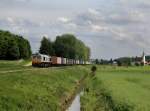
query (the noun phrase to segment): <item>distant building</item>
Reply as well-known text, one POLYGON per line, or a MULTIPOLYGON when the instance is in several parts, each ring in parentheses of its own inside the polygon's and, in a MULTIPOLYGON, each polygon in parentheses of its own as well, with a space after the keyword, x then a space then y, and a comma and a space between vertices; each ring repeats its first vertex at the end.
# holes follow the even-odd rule
POLYGON ((119 64, 115 61, 113 61, 112 65, 117 66, 119 64))
POLYGON ((142 59, 141 63, 145 66, 146 65, 150 65, 150 56, 149 55, 145 55, 145 52, 143 52, 142 59))
POLYGON ((136 66, 142 65, 146 66, 144 65, 150 65, 150 56, 145 54, 145 52, 143 52, 142 55, 143 56, 137 57, 134 58, 133 56, 131 64, 134 65, 138 65, 136 66))
POLYGON ((90 62, 92 64, 96 64, 95 60, 96 62, 96 59, 90 59, 89 63, 90 62))
POLYGON ((146 59, 145 52, 143 50, 142 60, 142 64, 145 66, 147 64, 146 59))

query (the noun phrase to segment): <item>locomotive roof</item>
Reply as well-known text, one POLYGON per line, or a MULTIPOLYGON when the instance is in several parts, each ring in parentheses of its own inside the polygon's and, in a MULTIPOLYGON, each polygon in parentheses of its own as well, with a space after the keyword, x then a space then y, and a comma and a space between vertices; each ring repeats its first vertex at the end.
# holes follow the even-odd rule
POLYGON ((38 53, 34 54, 31 55, 33 56, 37 56, 48 57, 46 58, 50 57, 50 56, 38 53))

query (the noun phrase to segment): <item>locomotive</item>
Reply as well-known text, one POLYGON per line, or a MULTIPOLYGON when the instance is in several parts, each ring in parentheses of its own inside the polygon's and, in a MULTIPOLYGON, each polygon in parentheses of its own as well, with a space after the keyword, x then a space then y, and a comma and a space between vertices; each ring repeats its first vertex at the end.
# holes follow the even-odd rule
POLYGON ((90 64, 90 62, 82 60, 72 59, 60 57, 54 56, 50 56, 38 53, 37 54, 33 54, 32 57, 32 66, 39 67, 43 67, 58 66, 73 65, 86 65, 90 64))

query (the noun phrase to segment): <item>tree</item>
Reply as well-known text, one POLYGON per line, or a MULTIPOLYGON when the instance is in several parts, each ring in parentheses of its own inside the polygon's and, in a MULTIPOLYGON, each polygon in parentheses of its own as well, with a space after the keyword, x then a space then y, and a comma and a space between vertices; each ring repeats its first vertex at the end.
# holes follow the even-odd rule
POLYGON ((111 58, 109 62, 112 66, 113 63, 113 59, 111 58))
POLYGON ((97 58, 95 61, 96 64, 99 64, 99 60, 97 58))
POLYGON ((30 57, 32 52, 31 53, 31 49, 29 41, 25 39, 21 36, 16 35, 11 33, 7 31, 4 31, 0 30, 0 57, 1 61, 3 59, 19 59, 24 58, 22 59, 28 58, 30 57))
POLYGON ((78 40, 74 35, 70 34, 64 34, 60 36, 57 36, 55 41, 54 44, 55 52, 57 56, 65 57, 67 58, 76 59, 89 60, 90 56, 90 48, 86 46, 85 45, 82 41, 78 40))
POLYGON ((55 42, 55 46, 54 44, 55 48, 55 52, 57 56, 59 56, 69 58, 75 59, 76 57, 76 42, 77 40, 74 35, 69 34, 65 34, 61 36, 57 36, 55 42))
POLYGON ((0 38, 0 59, 5 59, 6 57, 8 45, 8 41, 6 37, 2 36, 2 34, 0 34, 1 35, 0 38))
POLYGON ((118 64, 118 66, 131 66, 132 59, 129 57, 124 57, 120 58, 116 59, 116 60, 118 64))
POLYGON ((42 39, 40 48, 39 52, 42 54, 50 55, 54 55, 53 43, 49 40, 51 39, 47 39, 46 37, 42 37, 44 38, 42 39))
POLYGON ((14 60, 19 59, 20 55, 19 48, 16 41, 14 39, 10 39, 8 43, 7 57, 7 59, 12 60, 14 60))
POLYGON ((29 44, 28 40, 25 39, 21 36, 20 36, 16 38, 18 40, 18 44, 20 55, 19 59, 20 58, 24 58, 25 59, 30 57, 31 55, 31 51, 30 42, 29 44))

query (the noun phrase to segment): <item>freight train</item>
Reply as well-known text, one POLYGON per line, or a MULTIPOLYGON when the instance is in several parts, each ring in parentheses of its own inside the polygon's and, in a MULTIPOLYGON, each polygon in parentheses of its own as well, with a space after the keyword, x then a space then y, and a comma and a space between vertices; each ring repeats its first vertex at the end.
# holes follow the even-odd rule
POLYGON ((32 57, 32 66, 37 67, 43 67, 58 66, 73 65, 88 65, 91 63, 88 61, 82 60, 72 59, 60 57, 54 56, 50 56, 38 53, 37 54, 33 54, 32 57))

